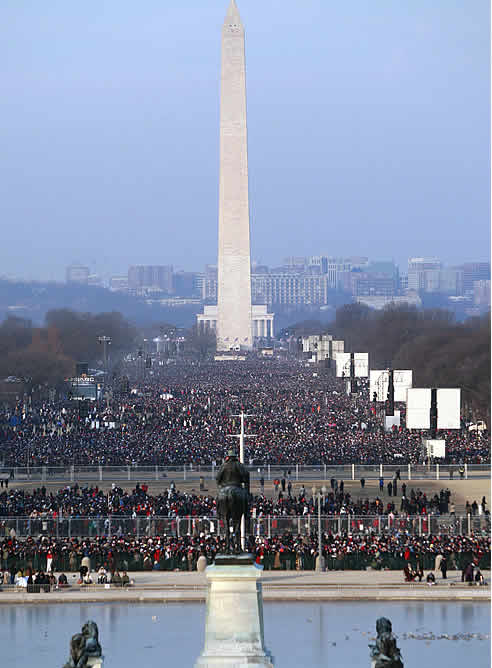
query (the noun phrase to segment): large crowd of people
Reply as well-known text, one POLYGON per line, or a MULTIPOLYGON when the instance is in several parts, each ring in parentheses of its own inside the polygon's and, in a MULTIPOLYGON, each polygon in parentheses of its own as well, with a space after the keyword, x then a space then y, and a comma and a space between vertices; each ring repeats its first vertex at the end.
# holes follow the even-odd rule
MULTIPOLYGON (((381 428, 382 419, 377 413, 381 405, 370 401, 366 381, 360 380, 360 393, 357 399, 345 395, 343 380, 335 378, 328 371, 307 369, 299 362, 255 362, 237 364, 183 364, 158 367, 155 375, 135 384, 131 393, 124 396, 115 394, 112 399, 93 405, 88 416, 81 416, 78 402, 68 401, 29 406, 21 403, 14 408, 0 409, 0 453, 4 470, 20 467, 87 465, 156 465, 165 466, 220 463, 231 444, 230 436, 237 433, 239 424, 236 414, 243 409, 249 414, 248 430, 256 436, 246 441, 246 461, 252 464, 380 464, 418 463, 422 461, 421 434, 401 427, 388 433, 381 428)), ((441 433, 446 441, 446 463, 487 463, 490 458, 490 442, 488 432, 463 429, 441 433)), ((404 422, 404 404, 401 408, 404 422)))
MULTIPOLYGON (((64 518, 111 518, 188 517, 208 517, 213 518, 217 516, 217 501, 212 494, 198 494, 194 492, 180 492, 172 482, 169 488, 158 494, 150 494, 146 484, 138 484, 132 489, 126 491, 114 483, 107 493, 95 486, 80 485, 76 483, 53 492, 43 486, 32 491, 21 488, 6 490, 0 493, 0 518, 27 517, 33 520, 64 518)), ((363 496, 353 497, 344 487, 344 483, 332 480, 332 487, 321 499, 321 515, 351 515, 355 516, 401 514, 405 515, 448 514, 450 507, 451 491, 444 488, 429 498, 419 489, 409 488, 403 482, 401 501, 392 496, 386 503, 380 496, 373 497, 363 496)), ((250 509, 252 517, 271 516, 303 516, 318 513, 317 499, 308 492, 303 484, 294 489, 291 482, 283 481, 273 498, 263 493, 251 496, 250 509)), ((475 515, 475 508, 469 504, 471 514, 475 515)), ((485 496, 481 504, 485 513, 485 496)))
MULTIPOLYGON (((107 572, 149 570, 195 570, 199 556, 204 555, 209 563, 213 561, 217 552, 225 549, 224 539, 214 534, 201 532, 183 536, 158 535, 150 537, 120 536, 100 536, 92 538, 61 538, 45 537, 22 540, 6 536, 0 543, 0 569, 14 575, 20 568, 46 572, 57 571, 79 572, 82 565, 96 572, 102 566, 107 572)), ((394 531, 383 535, 369 534, 343 534, 322 533, 322 554, 329 569, 360 569, 368 567, 398 569, 419 557, 429 569, 438 554, 445 555, 450 568, 460 568, 472 558, 483 568, 490 568, 490 536, 437 536, 431 535, 415 536, 402 532, 394 531)), ((301 536, 288 531, 277 535, 250 537, 248 549, 266 569, 292 569, 309 570, 314 568, 318 549, 317 535, 301 536)))
MULTIPOLYGON (((256 435, 246 440, 245 457, 251 465, 340 464, 414 464, 422 462, 421 434, 401 427, 386 433, 382 428, 381 406, 371 402, 365 381, 361 381, 358 398, 346 396, 343 381, 325 370, 307 368, 298 362, 255 361, 242 364, 180 364, 158 367, 154 375, 131 385, 132 392, 92 404, 88 415, 81 414, 79 402, 63 401, 33 405, 26 403, 0 409, 0 471, 4 471, 0 493, 0 570, 9 582, 20 569, 41 575, 32 578, 31 586, 46 585, 52 571, 79 572, 82 581, 91 571, 194 570, 201 555, 211 562, 218 550, 224 549, 224 538, 218 535, 217 504, 213 493, 178 490, 170 478, 166 489, 152 493, 144 482, 126 490, 114 483, 109 491, 75 481, 56 490, 42 486, 36 489, 20 488, 13 473, 16 467, 125 466, 174 466, 221 463, 239 429, 239 411, 248 413, 248 432, 256 435), (48 520, 91 518, 97 526, 91 534, 52 534, 48 520), (154 523, 152 531, 134 531, 126 519, 167 518, 170 522, 154 523), (13 520, 24 517, 34 524, 29 538, 17 537, 13 520), (185 522, 186 532, 175 530, 174 519, 202 517, 213 519, 211 523, 185 522)), ((429 523, 425 532, 411 530, 407 517, 455 513, 449 489, 431 496, 395 477, 387 491, 381 480, 379 495, 365 493, 362 479, 360 495, 345 489, 342 481, 332 480, 322 499, 322 515, 338 517, 386 516, 385 531, 374 531, 375 525, 360 530, 349 521, 336 531, 326 531, 322 537, 322 551, 328 568, 399 568, 415 558, 430 564, 439 553, 455 568, 472 559, 485 568, 490 562, 490 537, 482 535, 431 535, 429 523)), ((260 530, 262 517, 301 517, 317 514, 317 501, 312 494, 285 472, 285 478, 275 481, 273 498, 262 490, 251 498, 251 516, 256 522, 248 547, 266 568, 314 569, 318 548, 315 521, 304 532, 284 531, 285 524, 272 522, 271 531, 260 530)), ((489 433, 462 429, 441 434, 446 440, 446 461, 457 465, 489 462, 489 433)), ((469 505, 471 516, 478 509, 488 513, 483 502, 469 505)))

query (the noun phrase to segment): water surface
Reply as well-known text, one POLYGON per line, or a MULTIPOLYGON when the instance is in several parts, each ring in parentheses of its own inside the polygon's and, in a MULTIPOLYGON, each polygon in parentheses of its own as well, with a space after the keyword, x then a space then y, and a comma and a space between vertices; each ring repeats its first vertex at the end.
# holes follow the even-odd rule
MULTIPOLYGON (((266 641, 278 668, 318 668, 329 666, 356 668, 370 666, 368 644, 375 633, 375 622, 378 616, 389 616, 397 635, 405 666, 450 666, 467 665, 479 668, 490 668, 490 607, 487 603, 453 602, 359 602, 295 603, 264 603, 266 641), (436 640, 404 638, 404 633, 412 633, 420 637, 430 632, 435 634, 464 635, 456 640, 436 640)), ((67 659, 70 638, 90 618, 98 623, 105 660, 105 668, 135 667, 154 668, 171 665, 177 668, 192 666, 202 649, 206 605, 191 603, 152 604, 104 603, 86 604, 55 604, 0 605, 0 631, 1 665, 18 668, 61 668, 67 659)))

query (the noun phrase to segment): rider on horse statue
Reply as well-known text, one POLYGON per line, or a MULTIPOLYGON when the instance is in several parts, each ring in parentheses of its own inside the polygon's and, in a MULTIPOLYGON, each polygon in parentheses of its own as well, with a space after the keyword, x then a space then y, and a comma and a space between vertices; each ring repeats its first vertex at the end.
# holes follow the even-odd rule
POLYGON ((230 450, 224 462, 217 473, 216 480, 218 488, 217 509, 219 518, 225 521, 227 546, 230 551, 230 524, 233 528, 233 533, 236 538, 236 549, 240 551, 240 526, 242 514, 244 516, 247 530, 249 518, 249 472, 245 466, 239 462, 235 450, 230 450))

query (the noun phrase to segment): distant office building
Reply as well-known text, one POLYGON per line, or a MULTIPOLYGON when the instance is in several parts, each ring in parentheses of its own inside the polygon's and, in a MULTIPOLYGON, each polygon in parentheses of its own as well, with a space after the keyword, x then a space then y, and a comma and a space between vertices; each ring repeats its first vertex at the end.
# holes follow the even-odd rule
POLYGON ((308 260, 304 257, 296 256, 292 256, 290 257, 284 258, 283 263, 283 267, 291 269, 297 271, 304 271, 308 260))
POLYGON ((102 286, 102 280, 100 276, 96 274, 90 274, 87 279, 87 285, 94 286, 102 286))
POLYGON ((463 272, 463 289, 465 294, 472 294, 474 290, 474 284, 476 281, 491 280, 491 273, 490 262, 475 262, 473 263, 465 263, 459 267, 463 272))
POLYGON ((474 304, 477 306, 490 308, 491 302, 491 280, 480 280, 474 282, 474 304))
POLYGON ((408 262, 408 278, 407 289, 417 292, 432 294, 442 294, 450 296, 459 296, 463 294, 463 272, 461 267, 442 267, 441 261, 436 258, 411 258, 408 262))
POLYGON ((362 270, 358 267, 353 268, 349 273, 344 275, 344 287, 345 291, 349 292, 354 296, 385 296, 390 297, 399 293, 399 274, 398 267, 392 262, 378 261, 376 262, 366 262, 362 270))
POLYGON ((205 274, 201 272, 194 272, 193 283, 193 293, 194 297, 198 297, 201 298, 203 293, 205 280, 205 274))
POLYGON ((423 291, 428 292, 438 291, 439 279, 437 274, 428 272, 437 272, 441 270, 442 264, 440 260, 436 258, 422 258, 409 258, 408 263, 408 290, 419 292, 423 291), (433 288, 437 285, 437 289, 433 288))
POLYGON ((328 264, 330 259, 326 256, 311 256, 308 260, 308 269, 312 270, 314 268, 318 268, 318 273, 322 274, 326 274, 328 270, 328 264))
POLYGON ((327 276, 329 288, 332 289, 340 290, 340 279, 341 275, 345 272, 349 272, 351 268, 351 264, 343 260, 328 259, 326 266, 326 271, 322 272, 327 276))
POLYGON ((72 283, 87 284, 90 274, 90 270, 88 266, 78 265, 74 264, 66 268, 66 283, 72 283))
POLYGON ((205 280, 204 274, 196 272, 191 272, 179 271, 174 274, 174 291, 177 297, 196 297, 201 298, 203 293, 205 280))
POLYGON ((149 299, 145 301, 148 303, 158 303, 162 306, 171 307, 177 307, 195 305, 201 305, 201 299, 192 297, 166 297, 168 298, 153 299, 149 299))
POLYGON ((350 269, 346 269, 337 273, 337 287, 338 291, 349 294, 352 294, 352 273, 350 269))
POLYGON ((270 272, 269 267, 266 265, 258 264, 255 262, 253 262, 251 268, 252 273, 265 274, 270 272))
POLYGON ((324 272, 322 272, 322 268, 320 265, 316 264, 308 264, 305 269, 305 273, 311 275, 320 275, 324 272))
MULTIPOLYGON (((289 269, 281 268, 271 271, 264 265, 254 266, 251 276, 251 291, 253 303, 281 304, 288 305, 326 304, 329 290, 336 288, 336 267, 330 268, 330 273, 323 275, 312 273, 308 270, 295 271, 293 266, 289 269)), ((206 301, 214 301, 217 296, 217 268, 211 265, 207 265, 203 281, 202 298, 206 301)))
MULTIPOLYGON (((254 304, 266 303, 270 305, 278 304, 294 306, 299 305, 327 305, 330 291, 341 290, 340 279, 345 271, 349 276, 352 266, 348 260, 323 256, 314 256, 307 259, 299 257, 286 258, 283 266, 270 269, 265 265, 260 265, 253 263, 251 274, 251 288, 252 300, 254 304)), ((202 300, 214 302, 217 297, 217 267, 213 265, 206 265, 203 281, 202 300)), ((349 279, 347 292, 351 293, 351 285, 349 279)), ((387 288, 384 294, 388 292, 387 288)))
POLYGON ((270 273, 275 274, 279 274, 300 275, 306 272, 306 266, 286 265, 282 265, 280 266, 271 268, 270 273))
POLYGON ((397 277, 388 275, 384 273, 356 272, 350 273, 351 281, 351 294, 354 296, 382 296, 391 297, 396 294, 398 285, 397 277))
POLYGON ((364 256, 348 256, 350 257, 344 258, 343 262, 350 265, 351 269, 357 269, 366 270, 369 263, 369 258, 364 256))
POLYGON ((399 284, 399 270, 397 265, 392 261, 371 261, 361 270, 368 273, 377 274, 388 276, 395 279, 399 284))
POLYGON ((459 296, 463 294, 463 271, 452 268, 445 268, 441 269, 428 270, 424 272, 423 286, 420 290, 426 293, 445 294, 452 296, 459 296))
POLYGON ((463 270, 459 268, 450 267, 442 269, 439 273, 439 293, 451 296, 461 296, 464 294, 463 277, 463 270))
POLYGON ((210 301, 217 302, 217 297, 218 273, 217 265, 206 265, 205 270, 202 289, 202 299, 205 301, 210 301))
POLYGON ((440 289, 440 279, 441 269, 430 269, 422 272, 419 278, 419 291, 427 293, 439 293, 440 289))
POLYGON ((112 276, 109 281, 109 289, 112 291, 119 291, 124 292, 128 291, 128 276, 112 276))
POLYGON ((256 303, 265 303, 269 305, 279 304, 288 305, 326 305, 328 301, 330 282, 327 275, 310 275, 306 273, 299 274, 283 273, 272 273, 268 274, 253 274, 251 278, 252 284, 252 300, 256 303))
POLYGON ((417 293, 411 292, 404 296, 384 297, 386 296, 361 296, 356 298, 357 302, 365 305, 376 310, 380 310, 391 304, 398 305, 406 305, 415 306, 419 308, 422 306, 422 301, 417 293))
MULTIPOLYGON (((317 273, 327 275, 330 289, 340 289, 341 285, 341 275, 344 273, 348 273, 352 270, 353 266, 350 259, 337 258, 326 256, 310 256, 307 269, 309 273, 317 273)), ((357 258, 358 262, 361 258, 357 258)), ((358 263, 356 267, 360 267, 358 263)))
POLYGON ((173 266, 149 265, 138 265, 136 266, 131 266, 128 271, 128 289, 138 291, 146 288, 153 289, 158 289, 167 294, 173 294, 173 266))

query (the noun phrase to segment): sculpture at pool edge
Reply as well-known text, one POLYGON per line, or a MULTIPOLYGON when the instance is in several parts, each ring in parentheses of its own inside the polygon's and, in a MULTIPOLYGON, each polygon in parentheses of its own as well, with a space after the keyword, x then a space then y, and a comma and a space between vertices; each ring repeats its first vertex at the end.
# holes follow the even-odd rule
POLYGON ((102 649, 98 637, 98 628, 96 623, 92 621, 88 621, 83 625, 82 632, 72 636, 70 643, 70 658, 63 668, 83 668, 87 666, 87 662, 90 657, 101 657, 102 649))
POLYGON ((376 625, 377 637, 375 645, 368 645, 371 649, 371 657, 373 661, 373 668, 403 668, 400 652, 396 644, 396 639, 392 631, 392 625, 389 619, 382 617, 377 620, 376 625))

